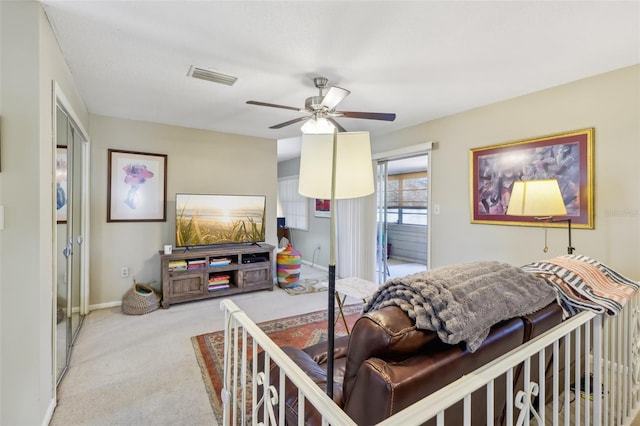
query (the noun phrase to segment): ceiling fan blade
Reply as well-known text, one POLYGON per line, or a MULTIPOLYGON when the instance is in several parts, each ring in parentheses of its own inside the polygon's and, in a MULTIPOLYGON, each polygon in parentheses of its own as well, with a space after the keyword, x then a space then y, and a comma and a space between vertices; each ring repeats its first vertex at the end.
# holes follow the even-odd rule
POLYGON ((248 104, 262 106, 272 107, 276 108, 287 109, 301 112, 306 111, 305 109, 301 109, 299 108, 281 105, 275 104, 256 101, 247 101, 246 103, 248 104))
POLYGON ((336 86, 332 86, 328 91, 326 95, 325 94, 321 103, 321 106, 325 107, 329 110, 333 109, 345 98, 350 94, 350 91, 336 86))
POLYGON ((384 113, 362 112, 338 111, 335 113, 344 117, 351 118, 370 119, 377 120, 390 121, 394 121, 396 117, 396 113, 384 113))
POLYGON ((347 130, 343 127, 334 119, 330 117, 325 118, 330 122, 337 128, 339 132, 347 132, 347 130))
POLYGON ((309 119, 309 116, 304 116, 289 121, 274 125, 269 127, 271 129, 279 129, 286 126, 302 121, 309 119))

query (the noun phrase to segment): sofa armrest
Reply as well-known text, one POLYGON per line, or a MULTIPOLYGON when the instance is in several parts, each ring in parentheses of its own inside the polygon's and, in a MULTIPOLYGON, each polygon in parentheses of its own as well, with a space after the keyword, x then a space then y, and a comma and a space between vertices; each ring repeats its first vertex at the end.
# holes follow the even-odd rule
POLYGON ((440 341, 434 332, 418 330, 412 320, 398 306, 389 306, 365 314, 358 319, 354 325, 350 336, 344 380, 345 394, 349 394, 352 383, 361 364, 369 358, 378 358, 391 361, 399 361, 413 355, 423 347, 434 341, 440 341))
MULTIPOLYGON (((318 364, 323 365, 327 363, 327 350, 328 346, 326 340, 305 348, 304 351, 318 364)), ((334 343, 334 360, 346 357, 347 353, 350 335, 335 338, 334 343)))

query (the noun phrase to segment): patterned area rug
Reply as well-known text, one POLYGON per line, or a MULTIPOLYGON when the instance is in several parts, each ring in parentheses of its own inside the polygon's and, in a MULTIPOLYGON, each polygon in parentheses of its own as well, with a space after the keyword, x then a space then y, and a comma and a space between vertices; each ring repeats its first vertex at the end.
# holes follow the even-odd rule
MULTIPOLYGON (((258 323, 258 326, 279 346, 291 346, 303 348, 327 339, 327 311, 322 311, 258 323)), ((212 408, 219 424, 222 424, 222 411, 220 399, 220 392, 222 388, 223 370, 224 331, 218 331, 196 336, 191 338, 195 353, 212 408)), ((350 329, 361 314, 362 304, 345 306, 344 311, 350 329)), ((347 334, 341 319, 336 325, 336 336, 343 336, 347 334)))
POLYGON ((283 288, 288 294, 292 295, 296 295, 326 291, 327 291, 328 287, 328 283, 326 280, 312 279, 301 279, 295 287, 283 288))

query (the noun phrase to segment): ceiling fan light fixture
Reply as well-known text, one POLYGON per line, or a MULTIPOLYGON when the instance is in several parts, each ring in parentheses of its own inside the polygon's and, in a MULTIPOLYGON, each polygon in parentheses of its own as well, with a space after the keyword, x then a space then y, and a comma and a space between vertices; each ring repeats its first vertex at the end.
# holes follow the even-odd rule
POLYGON ((320 117, 318 118, 312 118, 306 121, 304 125, 301 128, 302 133, 307 134, 330 134, 334 132, 335 126, 324 117, 320 117))
POLYGON ((187 75, 191 77, 226 85, 231 86, 237 81, 237 77, 227 75, 210 70, 198 67, 191 65, 187 75))

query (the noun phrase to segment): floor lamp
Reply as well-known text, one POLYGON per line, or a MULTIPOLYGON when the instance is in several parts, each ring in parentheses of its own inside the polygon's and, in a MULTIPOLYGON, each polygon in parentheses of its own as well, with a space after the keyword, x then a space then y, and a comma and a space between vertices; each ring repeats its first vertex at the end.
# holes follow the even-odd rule
POLYGON ((333 129, 332 133, 316 134, 304 133, 302 138, 299 180, 299 193, 306 197, 330 200, 330 253, 328 281, 328 316, 327 357, 327 395, 333 399, 335 313, 335 263, 336 235, 335 200, 357 198, 374 193, 373 169, 371 155, 369 132, 350 132, 338 133, 337 129, 333 129))
MULTIPOLYGON (((554 223, 559 222, 568 222, 568 254, 573 254, 574 248, 572 245, 571 230, 571 218, 557 219, 553 216, 565 216, 567 212, 558 183, 556 179, 545 179, 543 180, 516 181, 513 187, 508 207, 506 214, 516 216, 533 216, 537 220, 550 222, 554 223)), ((546 233, 544 252, 548 250, 546 243, 546 233)))

